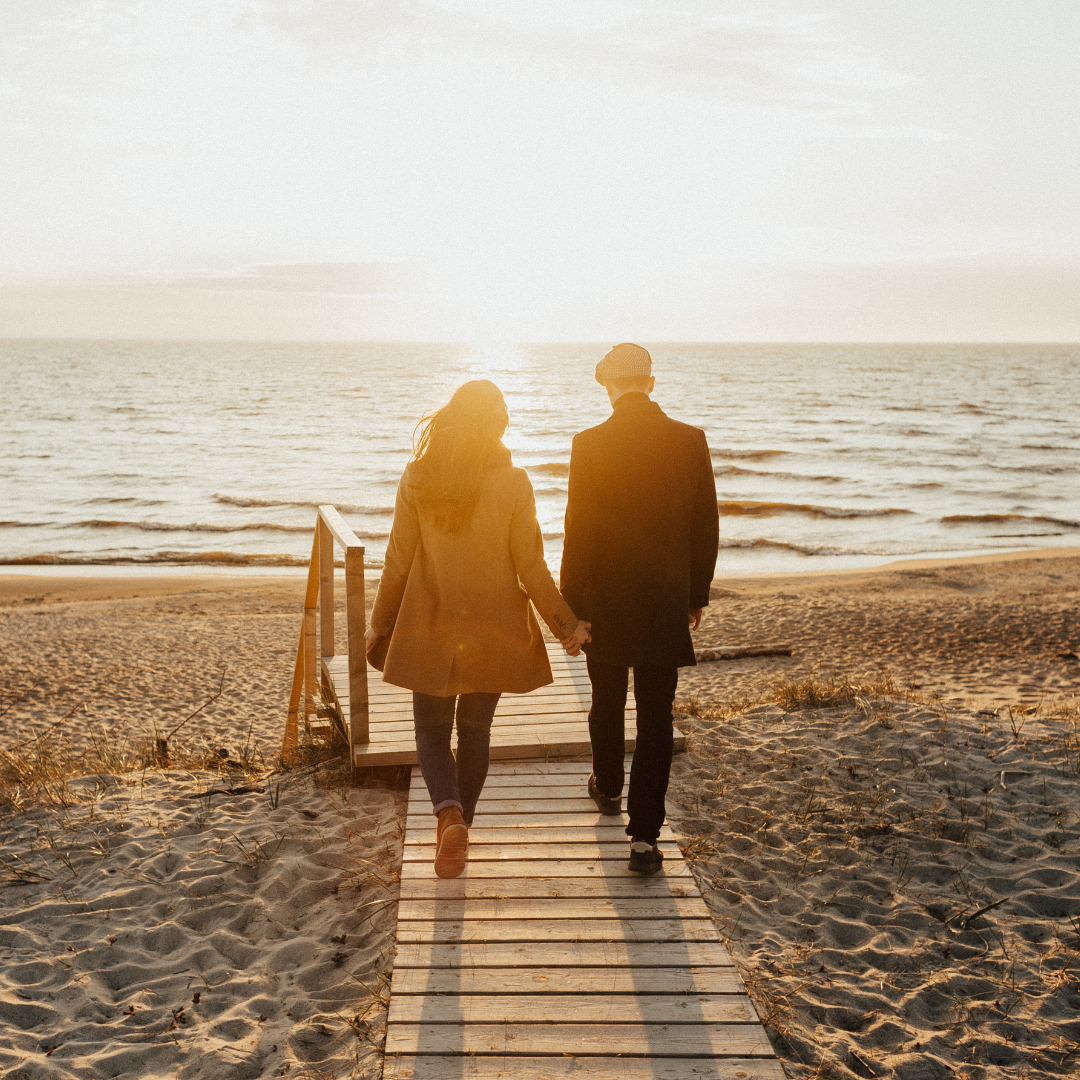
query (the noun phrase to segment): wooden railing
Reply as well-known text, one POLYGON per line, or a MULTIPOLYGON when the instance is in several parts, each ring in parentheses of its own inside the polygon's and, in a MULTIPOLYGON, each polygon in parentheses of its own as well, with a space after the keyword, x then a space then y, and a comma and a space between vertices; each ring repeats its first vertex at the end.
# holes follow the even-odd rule
POLYGON ((305 597, 303 622, 297 652, 282 752, 286 753, 298 746, 300 708, 302 696, 304 726, 310 737, 320 695, 320 685, 333 696, 333 684, 326 666, 327 659, 335 656, 334 595, 334 547, 336 542, 344 551, 349 699, 348 720, 345 733, 349 743, 351 762, 353 746, 369 743, 367 665, 365 645, 366 620, 364 566, 364 546, 332 505, 319 505, 318 510, 305 597), (322 672, 318 671, 317 647, 323 659, 322 672))

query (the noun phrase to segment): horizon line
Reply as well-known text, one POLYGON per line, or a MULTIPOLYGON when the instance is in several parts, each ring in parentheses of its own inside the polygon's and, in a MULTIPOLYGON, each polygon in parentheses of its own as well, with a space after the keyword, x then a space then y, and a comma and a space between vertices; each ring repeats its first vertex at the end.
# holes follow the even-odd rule
MULTIPOLYGON (((490 339, 486 338, 348 338, 340 337, 254 338, 123 336, 42 336, 20 337, 0 336, 0 344, 48 342, 53 343, 66 342, 70 343, 211 344, 286 345, 291 344, 368 345, 604 345, 615 338, 490 339)), ((1000 345, 1045 346, 1053 345, 1080 346, 1080 339, 997 339, 969 338, 947 339, 833 339, 743 338, 701 339, 656 339, 642 338, 637 340, 656 346, 671 345, 955 345, 992 346, 1000 345)))

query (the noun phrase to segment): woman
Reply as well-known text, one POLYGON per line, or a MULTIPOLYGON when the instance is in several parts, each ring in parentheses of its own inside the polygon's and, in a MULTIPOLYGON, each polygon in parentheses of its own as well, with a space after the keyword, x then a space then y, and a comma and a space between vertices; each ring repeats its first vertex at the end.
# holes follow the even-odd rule
POLYGON ((573 656, 588 639, 588 624, 580 622, 562 598, 545 563, 531 484, 525 471, 512 465, 510 453, 501 441, 509 420, 502 392, 490 381, 477 379, 461 386, 446 405, 421 421, 414 439, 414 453, 399 482, 393 524, 367 639, 369 654, 383 638, 390 637, 383 667, 384 681, 412 690, 417 757, 438 819, 434 870, 439 877, 457 877, 465 868, 469 827, 487 774, 491 722, 501 693, 525 693, 553 681, 543 638, 529 601, 573 656), (456 718, 458 736, 456 761, 449 742, 456 718))

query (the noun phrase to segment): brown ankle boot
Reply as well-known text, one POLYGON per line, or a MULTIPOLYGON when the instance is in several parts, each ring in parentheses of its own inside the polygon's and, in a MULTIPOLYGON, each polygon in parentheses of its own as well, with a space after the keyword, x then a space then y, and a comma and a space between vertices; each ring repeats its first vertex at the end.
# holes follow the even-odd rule
POLYGON ((460 811, 455 805, 439 811, 437 828, 436 849, 434 864, 436 875, 441 878, 453 878, 461 875, 466 866, 468 845, 468 831, 460 811))

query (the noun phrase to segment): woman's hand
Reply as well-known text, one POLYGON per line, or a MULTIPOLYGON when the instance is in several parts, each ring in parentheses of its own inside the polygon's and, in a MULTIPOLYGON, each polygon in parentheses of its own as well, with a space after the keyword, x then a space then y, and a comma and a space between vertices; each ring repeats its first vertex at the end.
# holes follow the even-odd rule
POLYGON ((383 636, 374 631, 373 629, 369 628, 365 635, 365 652, 368 654, 378 641, 380 641, 383 636))
POLYGON ((581 652, 581 646, 592 641, 591 634, 591 623, 579 620, 574 632, 568 637, 560 641, 569 655, 576 656, 581 652))

